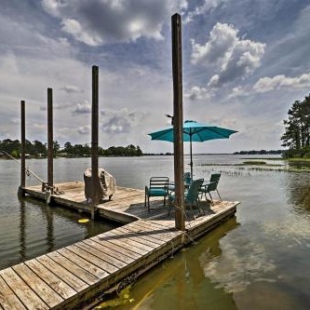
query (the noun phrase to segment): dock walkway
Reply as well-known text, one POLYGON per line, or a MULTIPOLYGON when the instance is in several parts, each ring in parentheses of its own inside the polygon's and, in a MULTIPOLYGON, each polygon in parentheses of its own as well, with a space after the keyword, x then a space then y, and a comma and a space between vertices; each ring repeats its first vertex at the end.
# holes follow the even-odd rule
MULTIPOLYGON (((99 205, 96 211, 98 215, 119 221, 126 224, 120 227, 74 244, 13 266, 0 271, 0 309, 79 309, 112 287, 123 288, 150 268, 179 250, 192 240, 197 238, 235 214, 238 202, 218 201, 215 205, 208 208, 207 214, 186 222, 186 232, 176 231, 173 211, 169 217, 167 207, 163 207, 162 200, 151 200, 151 210, 150 214, 144 206, 144 191, 118 187, 113 200, 105 202, 99 205)), ((66 183, 57 185, 62 194, 52 196, 55 202, 86 212, 89 207, 85 201, 83 190, 80 183, 66 183)), ((40 199, 44 199, 44 193, 40 193, 40 187, 30 187, 25 189, 27 193, 40 199)))

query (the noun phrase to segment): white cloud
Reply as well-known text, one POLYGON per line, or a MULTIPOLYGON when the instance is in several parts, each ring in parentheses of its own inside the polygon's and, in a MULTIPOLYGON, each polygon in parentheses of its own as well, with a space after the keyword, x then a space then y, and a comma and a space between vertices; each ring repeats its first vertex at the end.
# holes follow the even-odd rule
POLYGON ((284 88, 288 90, 293 89, 303 89, 301 88, 309 89, 310 85, 310 73, 306 73, 308 74, 303 74, 297 77, 287 77, 284 75, 278 75, 271 78, 269 77, 265 77, 258 80, 253 87, 253 90, 258 93, 262 93, 271 91, 275 90, 279 90, 284 88))
POLYGON ((42 0, 42 6, 45 11, 53 16, 58 17, 60 16, 60 12, 62 8, 63 10, 67 5, 65 1, 59 0, 42 0))
POLYGON ((206 99, 210 98, 211 95, 206 88, 202 87, 201 88, 197 86, 193 86, 190 90, 188 94, 185 94, 185 97, 187 97, 191 100, 195 100, 206 99))
POLYGON ((88 125, 86 126, 82 126, 78 128, 78 133, 81 135, 90 135, 91 131, 90 126, 88 125))
POLYGON ((90 114, 91 112, 91 105, 87 102, 83 102, 85 103, 78 103, 76 107, 73 111, 74 116, 75 115, 82 114, 90 114))
POLYGON ((45 11, 51 15, 61 20, 62 30, 70 35, 76 40, 91 46, 98 46, 108 42, 127 42, 134 41, 141 37, 145 37, 152 38, 156 40, 163 39, 162 33, 163 21, 168 19, 169 15, 177 11, 187 8, 187 0, 160 0, 152 1, 130 0, 69 0, 65 1, 57 0, 42 0, 42 6, 45 11))
MULTIPOLYGON (((69 108, 73 106, 73 104, 71 103, 61 104, 57 103, 53 103, 53 109, 56 110, 64 110, 69 108)), ((43 105, 41 105, 40 108, 41 111, 46 111, 47 109, 47 104, 43 105)))
POLYGON ((195 40, 192 40, 192 52, 191 59, 193 64, 198 65, 214 67, 218 72, 211 77, 208 86, 211 87, 219 87, 224 84, 228 83, 237 79, 242 79, 254 72, 254 70, 261 65, 261 60, 265 51, 265 44, 245 39, 238 37, 238 30, 231 25, 219 23, 217 23, 210 32, 210 40, 203 44, 196 43, 195 40))
POLYGON ((65 91, 65 92, 70 94, 73 93, 82 93, 85 91, 81 89, 77 86, 73 85, 65 85, 65 86, 60 89, 64 91, 65 91))
POLYGON ((200 6, 194 7, 196 8, 192 11, 187 13, 185 21, 185 23, 191 22, 196 16, 203 15, 210 11, 211 11, 216 8, 220 5, 229 1, 230 0, 204 0, 204 3, 200 6))
POLYGON ((93 46, 101 45, 103 42, 101 38, 97 35, 94 33, 90 34, 82 29, 82 26, 77 20, 73 19, 64 19, 62 22, 62 28, 61 28, 64 32, 68 33, 74 37, 77 41, 80 41, 88 45, 93 46))
POLYGON ((120 110, 101 110, 102 120, 101 129, 103 133, 110 134, 130 133, 133 127, 139 125, 143 118, 144 114, 145 113, 133 111, 129 111, 128 108, 124 108, 120 110))

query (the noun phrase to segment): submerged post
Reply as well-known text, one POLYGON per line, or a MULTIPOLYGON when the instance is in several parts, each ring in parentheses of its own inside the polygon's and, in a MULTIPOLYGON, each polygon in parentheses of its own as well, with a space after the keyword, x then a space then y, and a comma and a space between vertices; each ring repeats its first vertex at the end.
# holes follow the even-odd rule
POLYGON ((23 99, 21 102, 21 155, 20 153, 21 159, 21 183, 18 192, 19 195, 23 197, 25 194, 24 190, 26 183, 26 174, 25 155, 25 102, 23 99))
POLYGON ((52 88, 48 88, 47 91, 47 98, 48 110, 47 108, 48 114, 48 163, 48 179, 47 184, 50 191, 53 192, 53 92, 52 88))
POLYGON ((176 13, 171 17, 172 25, 172 60, 173 82, 173 92, 174 114, 173 118, 174 136, 174 167, 175 189, 175 228, 184 231, 185 229, 184 190, 183 173, 184 169, 183 148, 183 105, 182 82, 182 40, 181 17, 180 15, 176 13))
MULTIPOLYGON (((99 78, 99 71, 98 66, 93 66, 92 69, 92 128, 91 132, 92 138, 91 136, 92 161, 91 165, 92 173, 92 184, 93 192, 92 190, 93 195, 92 199, 93 205, 93 209, 99 202, 98 192, 99 188, 98 163, 98 130, 99 116, 98 112, 99 92, 98 82, 99 78)), ((92 211, 92 217, 94 217, 94 208, 92 211)))

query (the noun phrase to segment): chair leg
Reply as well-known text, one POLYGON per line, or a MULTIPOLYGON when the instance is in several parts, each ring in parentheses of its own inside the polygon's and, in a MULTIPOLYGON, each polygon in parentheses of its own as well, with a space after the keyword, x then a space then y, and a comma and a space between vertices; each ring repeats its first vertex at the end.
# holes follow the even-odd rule
POLYGON ((172 208, 172 203, 169 203, 168 212, 168 216, 170 216, 171 206, 172 208))
POLYGON ((220 195, 218 190, 216 189, 218 195, 221 201, 222 201, 222 199, 220 195))
POLYGON ((148 212, 150 212, 150 197, 148 195, 148 212))
POLYGON ((209 191, 210 200, 211 198, 212 205, 214 205, 214 203, 211 193, 209 191))
POLYGON ((191 216, 194 220, 194 214, 192 206, 192 203, 189 204, 189 205, 191 216))
POLYGON ((198 199, 197 204, 198 210, 204 214, 205 216, 206 213, 202 205, 201 205, 199 200, 198 199))

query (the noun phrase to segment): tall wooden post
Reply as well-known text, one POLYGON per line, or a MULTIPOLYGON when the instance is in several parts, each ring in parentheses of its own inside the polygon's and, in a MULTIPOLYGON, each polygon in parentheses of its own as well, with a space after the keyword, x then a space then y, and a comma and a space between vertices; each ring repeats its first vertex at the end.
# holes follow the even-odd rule
POLYGON ((25 154, 25 102, 23 99, 21 102, 21 182, 20 187, 18 193, 21 197, 25 196, 24 188, 26 184, 26 173, 25 154))
MULTIPOLYGON (((93 66, 92 69, 92 128, 91 132, 92 138, 91 136, 92 160, 91 166, 92 172, 92 178, 93 198, 92 196, 93 206, 98 205, 99 201, 98 192, 99 188, 98 163, 98 133, 99 115, 98 111, 99 101, 99 74, 99 70, 98 66, 93 66)), ((94 209, 91 216, 94 217, 94 209)))
POLYGON ((184 171, 183 130, 183 104, 182 81, 182 40, 181 17, 180 15, 176 13, 171 17, 172 25, 172 60, 173 82, 173 92, 174 114, 173 118, 174 134, 174 167, 175 189, 175 228, 184 231, 185 229, 185 224, 184 193, 184 188, 183 175, 184 171))
POLYGON ((53 92, 52 88, 48 88, 47 91, 47 103, 48 107, 47 111, 48 117, 48 181, 47 181, 50 191, 53 192, 53 92))

